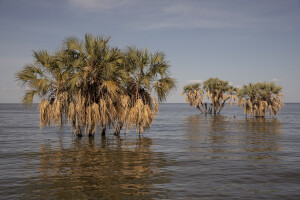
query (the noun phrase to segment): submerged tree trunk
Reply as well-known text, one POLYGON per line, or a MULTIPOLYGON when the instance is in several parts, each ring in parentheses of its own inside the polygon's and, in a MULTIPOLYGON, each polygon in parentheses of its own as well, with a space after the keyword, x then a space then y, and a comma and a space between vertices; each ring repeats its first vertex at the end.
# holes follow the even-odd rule
POLYGON ((224 102, 222 103, 220 108, 218 112, 219 115, 221 111, 225 105, 225 102, 229 99, 228 97, 226 101, 222 101, 224 102))
POLYGON ((101 127, 101 135, 104 136, 105 136, 106 132, 106 125, 105 127, 101 127))
POLYGON ((122 122, 118 122, 117 127, 116 127, 114 135, 118 136, 119 134, 120 136, 120 132, 123 126, 123 123, 122 122))
POLYGON ((208 113, 211 114, 212 114, 212 105, 210 105, 210 107, 208 109, 208 113))
POLYGON ((90 127, 89 125, 88 132, 89 137, 94 137, 95 131, 94 127, 95 129, 95 124, 93 123, 90 127))
POLYGON ((81 130, 80 126, 76 126, 75 129, 75 135, 78 137, 82 137, 83 136, 81 130))
POLYGON ((200 110, 201 112, 202 113, 203 113, 202 108, 201 110, 200 103, 199 106, 198 104, 196 108, 200 110))
POLYGON ((76 117, 75 122, 75 135, 79 137, 82 137, 82 134, 81 129, 79 125, 79 122, 78 117, 76 117))

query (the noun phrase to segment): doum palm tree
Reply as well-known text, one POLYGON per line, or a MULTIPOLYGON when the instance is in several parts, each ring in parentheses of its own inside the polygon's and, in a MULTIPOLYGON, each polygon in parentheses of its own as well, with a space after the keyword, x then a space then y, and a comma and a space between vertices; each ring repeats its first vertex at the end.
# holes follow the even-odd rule
POLYGON ((220 114, 227 101, 231 105, 235 102, 237 89, 234 87, 229 85, 229 82, 221 80, 218 78, 210 78, 204 82, 203 86, 199 83, 185 85, 183 89, 182 95, 186 95, 186 102, 198 109, 203 113, 208 114, 206 113, 213 114, 220 114), (211 103, 203 102, 205 98, 211 101, 211 103))
POLYGON ((105 134, 106 128, 114 128, 115 134, 119 134, 123 124, 127 129, 136 127, 137 132, 142 133, 144 129, 149 129, 154 117, 158 111, 158 101, 163 101, 174 87, 176 82, 170 76, 169 70, 170 66, 167 62, 164 53, 160 52, 151 53, 146 50, 141 50, 134 48, 129 48, 123 51, 115 47, 109 47, 109 38, 87 34, 86 33, 84 42, 75 37, 67 37, 63 42, 61 49, 53 54, 49 54, 46 50, 34 51, 34 63, 26 66, 16 74, 17 79, 20 84, 25 90, 22 102, 25 106, 32 104, 34 96, 40 97, 41 101, 39 105, 40 115, 40 127, 52 125, 58 125, 62 128, 65 120, 69 122, 76 135, 82 136, 82 130, 92 136, 97 132, 97 127, 101 127, 101 133, 105 134), (157 95, 158 100, 150 95, 152 91, 157 95))
POLYGON ((248 114, 256 117, 260 117, 264 118, 268 113, 271 116, 275 116, 284 104, 283 101, 283 95, 279 92, 283 91, 281 86, 278 86, 273 82, 270 83, 264 82, 260 83, 254 83, 256 84, 251 83, 242 87, 237 94, 239 99, 238 101, 238 105, 241 106, 246 116, 247 116, 248 114))
POLYGON ((131 108, 129 112, 127 123, 127 130, 130 124, 135 126, 138 132, 143 132, 143 128, 149 129, 152 122, 153 118, 158 112, 158 101, 162 101, 166 100, 167 96, 171 90, 175 87, 175 80, 170 77, 170 66, 166 60, 165 54, 162 52, 156 52, 152 54, 146 49, 138 49, 134 47, 128 47, 125 51, 125 62, 127 78, 125 86, 126 92, 129 96, 131 104, 131 108), (153 92, 157 95, 157 99, 151 96, 151 92, 153 92))

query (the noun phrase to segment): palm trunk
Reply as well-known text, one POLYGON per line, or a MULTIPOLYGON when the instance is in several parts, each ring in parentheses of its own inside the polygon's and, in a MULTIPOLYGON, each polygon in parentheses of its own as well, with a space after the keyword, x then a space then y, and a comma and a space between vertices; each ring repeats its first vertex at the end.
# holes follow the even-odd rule
POLYGON ((218 113, 219 115, 221 111, 225 105, 225 103, 228 99, 228 97, 226 101, 222 101, 224 102, 222 103, 218 113))
POLYGON ((95 132, 94 131, 95 125, 93 122, 93 124, 89 126, 88 131, 89 135, 88 133, 89 137, 94 137, 95 132))
POLYGON ((207 104, 205 102, 203 106, 203 103, 201 103, 202 107, 204 110, 204 111, 206 115, 208 111, 207 110, 207 104))
POLYGON ((120 132, 123 126, 123 123, 122 122, 118 122, 114 135, 118 136, 119 134, 120 136, 120 132))
POLYGON ((82 137, 82 134, 81 129, 79 125, 78 118, 78 116, 76 116, 75 129, 75 135, 79 137, 82 137))
POLYGON ((197 107, 201 112, 202 114, 203 112, 201 108, 199 104, 197 107))
POLYGON ((105 127, 101 127, 101 135, 104 136, 106 135, 106 125, 105 127))
POLYGON ((81 130, 80 126, 77 126, 75 130, 75 135, 79 137, 82 137, 83 136, 81 130))

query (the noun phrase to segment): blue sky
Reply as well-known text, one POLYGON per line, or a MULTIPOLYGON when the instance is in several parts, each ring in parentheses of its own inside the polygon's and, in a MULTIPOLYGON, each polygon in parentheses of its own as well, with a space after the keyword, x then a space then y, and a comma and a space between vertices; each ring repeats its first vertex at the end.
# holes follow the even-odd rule
POLYGON ((215 0, 199 1, 185 0, 180 1, 172 0, 70 0, 63 1, 53 0, 0 0, 0 103, 15 103, 20 102, 22 91, 15 82, 14 74, 25 65, 32 62, 32 50, 46 49, 52 52, 58 48, 65 37, 72 35, 83 38, 86 32, 98 35, 111 36, 111 44, 123 49, 128 45, 134 45, 140 48, 148 47, 151 51, 161 50, 165 52, 172 67, 172 74, 177 79, 178 85, 177 91, 169 97, 168 102, 184 102, 185 98, 180 96, 183 85, 189 82, 204 81, 210 77, 217 77, 229 81, 236 86, 241 86, 250 82, 273 81, 283 86, 283 93, 285 97, 285 102, 300 102, 300 0, 215 0))

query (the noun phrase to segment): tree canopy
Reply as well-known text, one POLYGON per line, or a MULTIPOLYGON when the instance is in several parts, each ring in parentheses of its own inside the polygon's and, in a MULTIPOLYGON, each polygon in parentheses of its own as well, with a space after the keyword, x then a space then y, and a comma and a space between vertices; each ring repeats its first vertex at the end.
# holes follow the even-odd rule
POLYGON ((221 80, 218 78, 210 78, 204 82, 203 85, 199 83, 189 84, 184 86, 183 90, 182 95, 186 95, 186 101, 192 106, 199 109, 202 113, 219 114, 222 110, 228 100, 230 105, 235 101, 236 97, 236 93, 237 89, 234 87, 229 85, 229 82, 221 80), (203 103, 205 96, 207 100, 210 100, 210 103, 204 102, 203 103))
POLYGON ((268 82, 261 82, 259 83, 251 83, 242 87, 237 94, 239 99, 238 104, 243 109, 245 114, 248 115, 248 114, 257 117, 265 117, 268 112, 271 116, 275 116, 284 104, 282 100, 284 96, 279 92, 283 91, 281 86, 277 86, 274 82, 266 83, 268 82))

